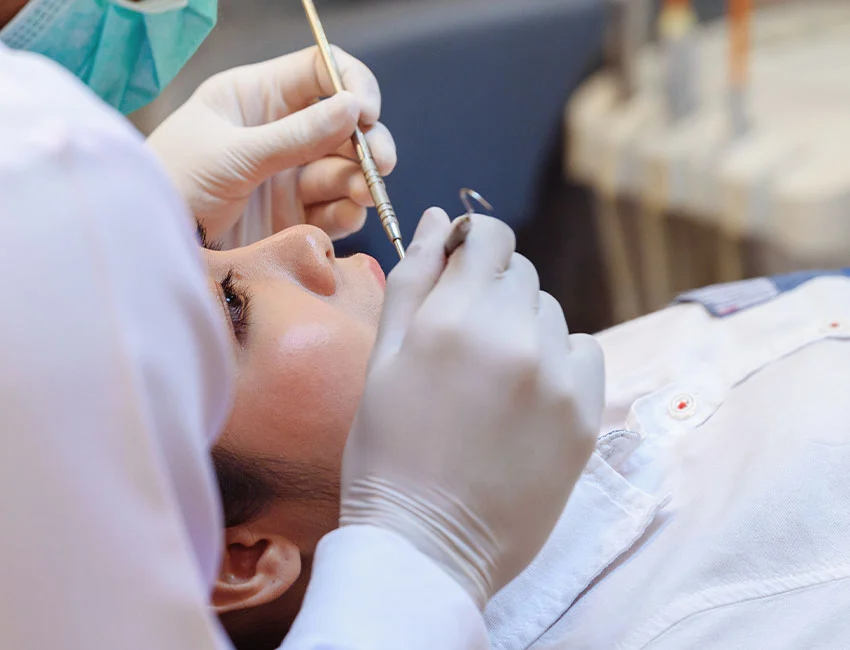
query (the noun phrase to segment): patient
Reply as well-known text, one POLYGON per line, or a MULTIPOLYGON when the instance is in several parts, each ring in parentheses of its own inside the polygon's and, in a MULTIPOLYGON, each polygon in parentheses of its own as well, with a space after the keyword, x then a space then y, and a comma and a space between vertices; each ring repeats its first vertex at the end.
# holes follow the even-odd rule
MULTIPOLYGON (((712 316, 712 293, 601 334, 608 376, 607 408, 599 445, 549 542, 531 566, 493 599, 486 612, 493 649, 523 649, 842 648, 850 634, 850 481, 845 479, 850 466, 850 379, 850 277, 831 277, 777 282, 777 295, 727 317, 712 316)), ((244 249, 207 252, 212 285, 231 330, 238 364, 237 395, 230 421, 214 453, 226 518, 226 553, 211 601, 238 649, 275 648, 300 607, 316 542, 336 525, 341 452, 362 388, 383 296, 384 275, 369 256, 336 259, 329 238, 319 229, 299 225, 244 249)))
POLYGON ((312 554, 320 538, 337 526, 339 478, 343 446, 362 391, 366 365, 376 333, 386 283, 378 262, 364 254, 337 260, 330 239, 322 230, 311 226, 295 226, 253 245, 231 251, 216 251, 211 243, 204 241, 211 283, 230 328, 238 364, 236 398, 229 423, 213 454, 223 497, 227 530, 224 563, 213 597, 214 606, 239 647, 275 647, 298 610, 309 576, 312 554))

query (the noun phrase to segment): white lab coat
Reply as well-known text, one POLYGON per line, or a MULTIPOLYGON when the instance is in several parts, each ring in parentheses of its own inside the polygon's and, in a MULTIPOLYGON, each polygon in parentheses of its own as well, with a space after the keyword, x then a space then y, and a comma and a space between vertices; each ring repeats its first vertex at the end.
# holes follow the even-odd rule
MULTIPOLYGON (((753 650, 850 649, 850 277, 822 277, 730 316, 714 317, 700 304, 681 304, 599 335, 606 355, 607 399, 605 426, 598 448, 547 545, 529 569, 497 595, 486 612, 493 650, 753 650)), ((764 280, 723 289, 731 305, 770 295, 764 280)), ((705 295, 721 302, 719 293, 705 295)))
MULTIPOLYGON (((103 105, 67 72, 39 56, 13 52, 0 45, 0 183, 2 310, 0 321, 0 536, 0 648, 12 650, 219 650, 231 647, 207 603, 221 554, 222 520, 208 449, 224 422, 230 397, 227 378, 231 370, 226 329, 208 290, 188 213, 154 158, 126 121, 103 105)), ((320 545, 305 607, 284 647, 288 650, 470 649, 487 647, 483 619, 472 601, 457 584, 402 539, 374 528, 341 529, 320 545)))

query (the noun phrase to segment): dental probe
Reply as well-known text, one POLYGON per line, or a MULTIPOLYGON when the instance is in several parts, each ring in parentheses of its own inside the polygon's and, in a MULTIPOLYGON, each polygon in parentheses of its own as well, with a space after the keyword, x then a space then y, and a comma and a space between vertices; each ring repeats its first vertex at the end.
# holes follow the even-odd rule
MULTIPOLYGON (((384 230, 397 251, 399 258, 403 259, 405 254, 398 220, 389 198, 383 178, 380 174, 365 137, 359 127, 355 129, 352 140, 366 181, 384 230)), ((329 43, 315 7, 313 0, 301 0, 318 47, 336 93, 343 91, 344 87, 329 43)))
POLYGON ((464 243, 472 227, 472 221, 471 216, 476 212, 470 200, 470 199, 476 202, 492 214, 494 210, 492 205, 482 196, 477 191, 467 188, 462 188, 459 193, 460 199, 466 209, 466 213, 453 221, 452 225, 452 229, 449 234, 444 245, 444 251, 447 258, 461 245, 464 243))
POLYGON ((453 252, 465 241, 472 227, 472 220, 468 213, 454 220, 452 224, 452 228, 448 236, 444 245, 444 250, 446 258, 450 257, 453 252))

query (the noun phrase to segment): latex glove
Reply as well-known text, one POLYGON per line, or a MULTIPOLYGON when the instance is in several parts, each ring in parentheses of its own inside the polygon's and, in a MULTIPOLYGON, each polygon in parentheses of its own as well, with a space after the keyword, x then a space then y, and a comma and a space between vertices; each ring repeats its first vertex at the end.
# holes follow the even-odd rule
POLYGON ((538 275, 530 261, 514 253, 514 233, 502 223, 476 214, 469 239, 445 264, 442 246, 450 226, 446 213, 433 209, 424 215, 405 258, 389 275, 382 321, 367 373, 365 391, 345 449, 342 474, 341 525, 376 525, 400 533, 453 575, 481 606, 499 589, 526 567, 546 541, 595 445, 600 425, 604 388, 604 373, 600 346, 589 336, 569 335, 562 310, 552 297, 539 291, 538 275))
POLYGON ((318 98, 334 94, 317 48, 313 47, 262 63, 232 69, 206 80, 186 103, 165 120, 147 139, 196 216, 203 222, 209 236, 229 247, 251 243, 289 226, 302 223, 317 225, 335 239, 359 230, 365 221, 366 207, 373 205, 350 139, 359 121, 382 174, 389 174, 396 162, 395 144, 387 128, 378 122, 382 100, 376 79, 365 65, 336 47, 335 56, 345 87, 350 90, 314 104, 318 98))

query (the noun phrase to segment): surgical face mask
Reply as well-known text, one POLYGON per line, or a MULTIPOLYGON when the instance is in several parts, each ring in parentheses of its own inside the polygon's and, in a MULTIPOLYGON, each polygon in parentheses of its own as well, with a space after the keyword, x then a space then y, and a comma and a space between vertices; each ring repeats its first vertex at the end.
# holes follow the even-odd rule
POLYGON ((53 59, 81 79, 105 101, 125 114, 129 113, 149 103, 169 84, 215 26, 218 0, 49 0, 31 0, 0 32, 0 40, 11 48, 32 51, 53 59))

